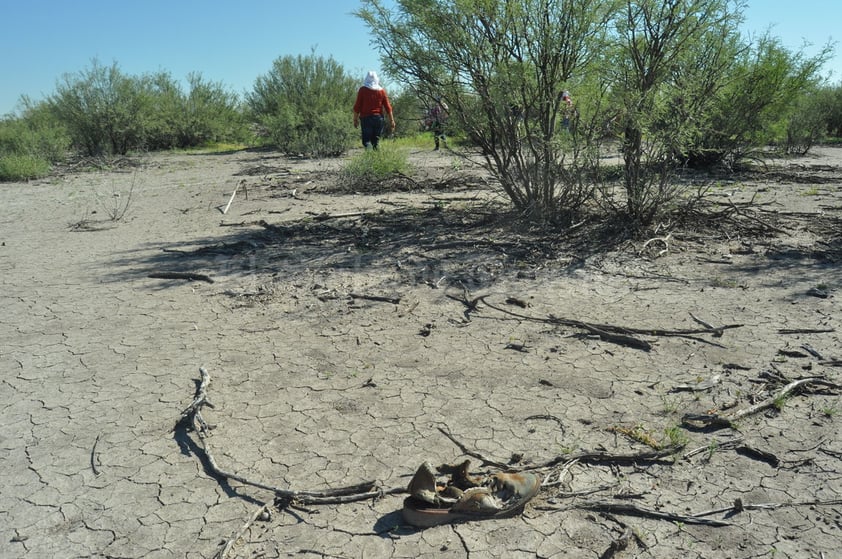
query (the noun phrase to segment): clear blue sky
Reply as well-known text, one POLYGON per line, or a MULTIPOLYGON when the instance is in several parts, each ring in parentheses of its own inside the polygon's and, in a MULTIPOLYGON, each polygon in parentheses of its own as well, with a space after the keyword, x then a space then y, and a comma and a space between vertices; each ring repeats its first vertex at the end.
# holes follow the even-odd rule
MULTIPOLYGON (((14 111, 22 94, 38 101, 51 94, 62 75, 88 69, 94 58, 105 66, 116 62, 124 73, 131 75, 167 71, 177 79, 183 79, 191 72, 200 72, 205 79, 220 82, 238 94, 251 90, 256 77, 268 73, 276 57, 309 53, 314 47, 317 55, 333 57, 350 72, 362 76, 367 69, 379 69, 379 54, 370 46, 366 27, 350 13, 360 6, 356 0, 101 0, 0 0, 0 116, 14 111)), ((832 73, 833 84, 842 81, 842 0, 749 0, 744 31, 758 34, 769 28, 788 48, 799 48, 805 40, 814 45, 805 52, 813 54, 830 39, 841 42, 824 71, 832 73)))

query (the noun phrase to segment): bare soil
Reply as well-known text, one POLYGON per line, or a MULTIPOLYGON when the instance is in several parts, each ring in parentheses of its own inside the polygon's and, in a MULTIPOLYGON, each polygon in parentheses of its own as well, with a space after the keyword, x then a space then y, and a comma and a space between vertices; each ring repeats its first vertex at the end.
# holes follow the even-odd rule
POLYGON ((839 391, 842 351, 842 148, 821 148, 805 158, 773 161, 730 177, 685 176, 687 192, 713 184, 706 202, 637 238, 617 227, 591 220, 557 231, 515 226, 487 173, 454 152, 414 151, 412 177, 352 190, 341 181, 342 160, 298 160, 261 150, 215 155, 157 154, 104 170, 76 167, 48 180, 0 185, 0 271, 4 306, 0 328, 0 557, 254 557, 837 558, 842 544, 842 446, 839 391), (385 489, 405 486, 422 461, 439 464, 471 459, 475 472, 495 470, 494 462, 541 472, 547 484, 520 516, 416 530, 403 524, 400 493, 344 504, 275 507, 273 492, 213 475, 202 442, 222 470, 268 485, 295 490, 324 490, 372 480, 385 489), (201 366, 211 374, 204 419, 214 427, 205 442, 179 418, 196 391, 201 366), (267 502, 272 515, 251 520, 267 502), (721 526, 695 524, 693 518, 721 521, 721 526), (241 182, 227 214, 221 212, 241 182), (667 456, 644 458, 661 448, 667 456))

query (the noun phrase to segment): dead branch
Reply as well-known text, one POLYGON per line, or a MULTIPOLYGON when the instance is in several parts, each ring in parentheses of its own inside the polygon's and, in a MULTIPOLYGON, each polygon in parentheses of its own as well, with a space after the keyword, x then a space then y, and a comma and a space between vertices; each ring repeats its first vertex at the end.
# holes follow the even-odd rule
POLYGON ((561 485, 565 476, 569 473, 569 471, 574 465, 578 464, 578 459, 574 459, 565 463, 560 469, 550 472, 542 482, 540 487, 552 487, 561 485))
POLYGON ((214 559, 225 559, 237 541, 239 541, 254 522, 260 519, 269 517, 270 513, 269 509, 270 505, 267 503, 263 503, 257 510, 232 537, 226 541, 222 548, 217 553, 214 557, 214 559))
POLYGON ((446 297, 461 303, 466 307, 464 313, 465 318, 467 321, 471 321, 470 314, 472 312, 479 312, 478 305, 480 301, 484 301, 484 296, 480 296, 471 298, 470 291, 460 282, 462 290, 462 298, 446 293, 446 297))
POLYGON ((713 440, 709 444, 689 451, 683 454, 682 458, 686 460, 694 456, 703 452, 711 452, 716 450, 733 449, 743 441, 743 437, 740 436, 733 439, 722 441, 713 440))
POLYGON ((737 214, 749 220, 757 223, 768 230, 772 231, 789 236, 791 235, 791 232, 774 226, 757 217, 746 212, 737 207, 733 202, 734 201, 729 200, 730 206, 737 214))
POLYGON ((801 348, 808 352, 811 355, 820 361, 824 361, 825 360, 824 356, 820 353, 814 348, 807 343, 801 344, 801 348))
POLYGON ((400 303, 402 297, 392 297, 371 295, 367 295, 355 293, 350 293, 349 296, 354 299, 360 299, 381 302, 391 303, 396 305, 400 303))
MULTIPOLYGON (((715 337, 721 337, 724 330, 742 327, 742 323, 697 329, 679 329, 673 330, 636 328, 605 324, 595 324, 577 320, 561 318, 550 315, 546 317, 538 317, 527 315, 500 307, 488 302, 486 295, 475 298, 471 303, 475 305, 477 301, 482 301, 488 307, 504 314, 523 320, 560 325, 582 329, 598 336, 603 340, 647 351, 652 347, 650 343, 633 336, 634 334, 661 337, 683 337, 692 338, 701 334, 710 334, 715 337)), ((466 301, 450 297, 466 304, 466 301)))
POLYGON ((363 217, 369 214, 371 212, 350 212, 338 214, 317 213, 311 212, 306 212, 313 216, 313 220, 319 222, 334 219, 338 219, 354 217, 363 217))
POLYGON ((834 328, 811 329, 807 328, 800 328, 798 329, 780 329, 776 332, 779 334, 798 334, 821 333, 831 333, 836 332, 834 328))
POLYGON ((696 513, 693 517, 699 517, 710 516, 716 514, 723 514, 730 516, 748 510, 771 510, 781 508, 809 506, 837 506, 842 505, 842 500, 839 499, 826 501, 802 501, 775 503, 767 503, 749 504, 743 503, 741 499, 737 498, 732 506, 696 513))
POLYGON ((593 334, 597 335, 602 340, 637 349, 649 352, 653 347, 649 342, 623 334, 617 334, 606 331, 596 326, 587 323, 581 322, 579 326, 593 334))
POLYGON ((469 450, 468 448, 451 434, 447 428, 440 426, 437 429, 448 438, 466 455, 481 461, 483 465, 490 465, 499 468, 504 471, 509 470, 510 466, 507 464, 490 459, 474 451, 469 450))
POLYGON ((718 527, 731 526, 730 522, 718 520, 713 520, 691 515, 685 515, 650 509, 631 503, 611 501, 586 501, 561 507, 549 506, 535 507, 542 510, 563 511, 579 509, 605 513, 624 514, 641 517, 658 519, 684 523, 718 527))
POLYGON ((421 186, 418 182, 411 177, 397 170, 394 174, 398 177, 403 179, 411 183, 412 184, 416 187, 420 188, 421 186))
POLYGON ((691 313, 689 313, 690 317, 696 322, 701 325, 713 332, 714 330, 716 333, 711 334, 715 337, 722 337, 722 330, 715 327, 709 323, 697 317, 691 313))
POLYGON ((214 280, 209 276, 202 274, 186 272, 159 272, 150 274, 146 277, 157 279, 181 279, 191 281, 204 281, 208 283, 214 283, 214 280))
POLYGON ((245 179, 241 179, 237 184, 228 201, 225 207, 221 211, 224 216, 230 207, 239 188, 245 184, 245 179))
MULTIPOLYGON (((611 484, 607 484, 577 491, 565 492, 558 492, 554 494, 554 498, 549 501, 553 503, 555 499, 562 498, 569 498, 590 495, 615 488, 620 484, 618 483, 613 483, 611 484)), ((552 482, 546 486, 559 485, 558 483, 552 482)))
POLYGON ((735 451, 739 454, 752 459, 764 462, 770 465, 771 467, 776 468, 780 465, 780 459, 772 453, 744 444, 736 447, 735 451))
POLYGON ((373 480, 351 486, 325 490, 290 490, 251 480, 237 474, 223 470, 218 464, 207 443, 211 428, 201 415, 201 408, 210 404, 207 400, 207 388, 210 382, 210 376, 202 366, 200 370, 201 378, 194 400, 182 413, 175 426, 188 424, 198 436, 198 443, 205 455, 207 466, 211 475, 273 492, 276 496, 276 500, 295 502, 303 504, 335 504, 359 501, 380 497, 384 495, 402 493, 406 491, 403 487, 386 489, 380 488, 373 480))
POLYGON ((642 246, 642 247, 638 254, 642 254, 650 244, 655 242, 659 242, 663 243, 664 247, 661 251, 658 252, 657 257, 663 256, 665 254, 669 251, 669 241, 671 237, 671 233, 663 237, 656 237, 648 239, 642 246))
POLYGON ((189 406, 182 412, 176 426, 189 419, 203 406, 214 407, 207 399, 207 388, 211 380, 209 373, 204 367, 200 367, 200 381, 193 400, 189 406))
POLYGON ((727 415, 711 414, 685 414, 682 418, 682 423, 696 427, 713 428, 733 427, 734 422, 775 406, 780 402, 802 387, 811 384, 837 389, 842 388, 842 386, 838 385, 820 377, 807 377, 790 382, 774 395, 756 404, 727 415))
POLYGON ((681 384, 673 387, 668 391, 671 393, 688 391, 691 392, 698 392, 708 390, 712 388, 721 382, 721 375, 717 374, 706 380, 697 382, 693 384, 681 384))
POLYGON ((550 468, 555 466, 560 463, 576 460, 580 462, 592 464, 612 464, 650 462, 660 462, 672 457, 678 452, 683 449, 683 445, 673 445, 654 450, 628 454, 614 454, 609 452, 597 451, 583 451, 571 454, 561 455, 543 463, 530 466, 528 469, 535 470, 550 468))

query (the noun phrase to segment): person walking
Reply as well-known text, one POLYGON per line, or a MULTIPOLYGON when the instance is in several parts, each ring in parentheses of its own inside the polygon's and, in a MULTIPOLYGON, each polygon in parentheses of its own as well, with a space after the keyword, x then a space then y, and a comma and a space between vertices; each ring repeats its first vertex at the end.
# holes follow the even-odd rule
POLYGON ((367 149, 378 149, 379 141, 384 132, 385 124, 385 117, 388 116, 392 132, 396 127, 392 108, 385 89, 380 85, 378 75, 373 71, 369 71, 365 77, 363 86, 358 90, 356 99, 353 109, 354 114, 353 123, 355 128, 360 127, 363 146, 367 149))
POLYGON ((565 90, 562 93, 563 113, 562 125, 564 129, 570 131, 571 129, 571 124, 575 125, 575 121, 578 116, 578 112, 574 104, 569 91, 565 90))
POLYGON ((434 105, 430 110, 428 116, 430 124, 430 129, 434 136, 435 147, 434 150, 440 150, 440 144, 444 144, 445 149, 447 146, 446 141, 445 126, 448 115, 448 106, 442 99, 437 99, 434 105))

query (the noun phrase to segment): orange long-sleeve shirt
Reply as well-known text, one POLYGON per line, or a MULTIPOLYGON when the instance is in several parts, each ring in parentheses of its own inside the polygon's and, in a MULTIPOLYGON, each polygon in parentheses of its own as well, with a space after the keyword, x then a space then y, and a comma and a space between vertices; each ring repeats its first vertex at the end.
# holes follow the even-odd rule
POLYGON ((358 91, 356 101, 352 110, 362 117, 376 115, 383 115, 385 110, 385 114, 391 117, 392 113, 392 107, 386 93, 385 89, 375 90, 365 87, 361 87, 358 91))

